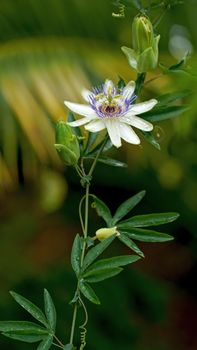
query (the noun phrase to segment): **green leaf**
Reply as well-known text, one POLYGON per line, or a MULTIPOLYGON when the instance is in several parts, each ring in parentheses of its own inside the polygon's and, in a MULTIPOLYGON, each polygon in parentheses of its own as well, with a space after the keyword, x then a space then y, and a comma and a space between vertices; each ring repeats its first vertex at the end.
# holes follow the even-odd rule
POLYGON ((89 132, 88 137, 87 143, 85 148, 84 155, 88 155, 91 150, 91 149, 95 142, 99 133, 97 132, 93 133, 95 132, 89 132))
POLYGON ((43 340, 44 336, 43 335, 27 334, 21 334, 13 332, 5 332, 7 333, 3 333, 1 334, 9 338, 20 341, 28 343, 32 343, 37 342, 43 340))
POLYGON ((84 275, 84 277, 88 275, 88 273, 95 272, 102 269, 114 268, 127 265, 135 262, 140 259, 140 257, 136 255, 125 255, 123 256, 118 256, 110 258, 100 260, 91 265, 86 271, 86 272, 84 275))
POLYGON ((107 224, 109 228, 110 227, 112 218, 110 210, 105 203, 98 198, 99 197, 94 196, 94 200, 93 207, 96 209, 98 216, 101 216, 107 224))
POLYGON ((134 242, 129 238, 128 237, 127 235, 121 232, 121 234, 117 236, 119 240, 136 253, 142 257, 144 257, 144 254, 134 242))
POLYGON ((118 228, 124 229, 128 229, 134 227, 141 227, 156 226, 166 224, 175 221, 179 216, 179 214, 174 212, 170 212, 168 213, 161 213, 149 214, 134 216, 131 218, 127 220, 123 221, 118 224, 118 228))
POLYGON ((38 345, 37 350, 48 350, 50 349, 53 342, 53 337, 54 336, 50 335, 45 339, 38 345))
POLYGON ((118 160, 103 156, 99 157, 98 161, 102 163, 106 164, 110 166, 119 167, 127 167, 129 166, 125 163, 118 160))
POLYGON ((105 249, 112 243, 115 238, 115 235, 114 235, 105 239, 89 250, 84 259, 83 265, 82 267, 82 271, 84 271, 88 268, 87 267, 91 265, 93 261, 97 259, 100 254, 102 254, 105 249))
POLYGON ((81 250, 81 238, 79 234, 77 234, 74 240, 71 252, 71 264, 73 269, 77 276, 79 275, 81 266, 80 267, 81 250))
POLYGON ((174 64, 168 68, 170 69, 168 70, 176 70, 182 67, 185 63, 185 59, 181 59, 178 63, 174 64))
POLYGON ((112 220, 111 226, 114 226, 120 219, 126 215, 141 201, 144 196, 146 192, 144 191, 142 191, 138 193, 130 198, 120 205, 115 214, 112 220))
POLYGON ((17 303, 21 306, 28 312, 36 319, 47 327, 48 325, 46 318, 41 310, 34 304, 30 301, 24 297, 12 291, 10 291, 10 293, 17 303))
POLYGON ((17 333, 23 335, 21 334, 34 335, 48 335, 49 331, 46 329, 42 327, 41 327, 35 323, 26 321, 0 321, 0 332, 5 332, 3 333, 12 332, 17 333))
POLYGON ((146 120, 150 121, 151 122, 156 122, 165 120, 177 117, 179 116, 190 109, 190 107, 186 105, 182 105, 184 106, 172 106, 164 108, 155 108, 148 112, 141 114, 141 118, 142 117, 146 120))
POLYGON ((135 240, 141 241, 144 242, 164 242, 169 241, 174 239, 172 236, 165 233, 158 232, 153 230, 149 230, 136 228, 132 228, 126 232, 124 232, 126 231, 120 232, 135 240))
POLYGON ((100 300, 99 299, 92 288, 84 281, 80 281, 79 286, 79 288, 83 295, 91 302, 95 304, 100 304, 100 300))
POLYGON ((55 332, 56 326, 56 311, 55 306, 51 297, 47 289, 44 289, 44 299, 45 309, 45 313, 47 317, 47 319, 51 329, 55 332))
POLYGON ((63 349, 64 350, 74 350, 77 348, 75 347, 71 344, 66 344, 63 349))
POLYGON ((89 271, 82 276, 85 280, 86 282, 93 283, 99 282, 112 277, 120 273, 123 269, 118 267, 114 267, 116 268, 110 268, 98 269, 94 271, 89 271))
MULTIPOLYGON (((106 156, 101 156, 98 158, 98 162, 100 162, 110 166, 119 167, 125 167, 129 166, 127 164, 115 159, 110 158, 106 156)), ((95 156, 89 156, 85 158, 91 159, 95 159, 95 156)))
POLYGON ((186 97, 191 94, 191 91, 189 90, 181 90, 183 91, 178 91, 165 94, 155 97, 158 102, 157 106, 162 107, 160 106, 165 106, 170 103, 174 102, 183 98, 186 97))
POLYGON ((177 63, 169 67, 165 66, 164 64, 160 63, 159 66, 163 74, 172 74, 176 73, 181 74, 179 73, 188 75, 189 74, 186 69, 181 68, 184 66, 186 59, 187 58, 185 58, 181 60, 177 63))
POLYGON ((142 134, 146 140, 148 142, 157 149, 159 150, 161 149, 160 145, 156 140, 153 134, 154 133, 149 132, 141 131, 142 134))

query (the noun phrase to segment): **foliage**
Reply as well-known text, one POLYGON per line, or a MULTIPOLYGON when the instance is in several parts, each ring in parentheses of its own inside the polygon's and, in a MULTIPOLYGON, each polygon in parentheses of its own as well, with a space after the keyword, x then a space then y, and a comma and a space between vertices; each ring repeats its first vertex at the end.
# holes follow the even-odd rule
MULTIPOLYGON (((87 330, 88 314, 83 298, 84 297, 94 304, 101 304, 100 300, 92 287, 92 283, 101 282, 117 275, 123 271, 123 267, 145 257, 144 253, 134 241, 157 243, 167 242, 173 239, 171 235, 149 228, 173 222, 180 215, 174 212, 162 213, 153 213, 126 217, 144 197, 146 191, 141 191, 128 199, 121 204, 113 215, 107 205, 100 199, 89 192, 94 170, 97 162, 116 167, 123 168, 127 165, 121 161, 108 157, 108 151, 112 148, 112 144, 106 135, 98 135, 98 133, 89 133, 87 139, 79 128, 73 129, 60 121, 57 125, 57 130, 64 126, 61 132, 61 140, 56 132, 56 149, 64 163, 74 167, 80 179, 80 183, 85 190, 85 194, 79 205, 79 213, 82 234, 77 234, 74 240, 71 253, 71 264, 77 280, 76 290, 71 301, 73 305, 73 315, 70 338, 66 345, 56 337, 56 310, 52 299, 48 291, 44 290, 44 312, 29 300, 14 292, 10 292, 16 302, 37 320, 39 324, 27 321, 0 321, 0 330, 5 337, 30 343, 39 342, 37 350, 49 350, 53 344, 65 350, 75 350, 75 329, 78 310, 82 309, 85 315, 85 322, 80 326, 81 336, 80 350, 85 347, 87 330), (107 227, 101 228, 103 235, 99 242, 97 242, 98 234, 94 236, 89 234, 88 228, 90 199, 94 200, 91 206, 96 209, 97 214, 105 221, 107 227), (103 259, 99 258, 112 244, 117 239, 136 254, 134 255, 119 255, 103 259)), ((190 91, 176 91, 171 94, 162 94, 157 97, 158 103, 156 107, 142 115, 144 121, 156 122, 174 118, 189 110, 186 104, 176 105, 177 101, 190 94, 190 91)), ((131 5, 141 13, 150 14, 156 8, 161 8, 162 12, 156 22, 150 21, 152 33, 149 49, 158 51, 158 47, 155 48, 154 32, 165 11, 183 2, 176 0, 163 2, 159 4, 151 2, 148 7, 144 1, 123 1, 124 6, 131 5)), ((147 72, 157 66, 158 52, 154 58, 154 64, 140 64, 140 68, 132 64, 131 50, 126 56, 132 67, 137 70, 136 87, 135 93, 139 96, 147 83, 151 82, 146 80, 147 72)), ((184 66, 185 58, 168 68, 160 63, 161 76, 176 74, 189 74, 184 66)), ((32 138, 32 146, 43 161, 47 159, 42 143, 32 138)), ((142 132, 144 139, 159 150, 160 146, 152 133, 142 132)), ((19 121, 28 134, 29 128, 16 107, 15 112, 19 121)), ((42 124, 43 128, 41 137, 45 134, 44 126, 48 127, 48 132, 52 133, 53 129, 50 123, 46 124, 46 115, 43 115, 42 124)), ((37 77, 43 100, 46 102, 45 89, 47 90, 47 84, 43 86, 39 77, 37 77)), ((24 95, 32 101, 32 96, 18 76, 16 80, 23 86, 24 95)), ((3 90, 3 97, 8 99, 14 109, 6 84, 3 90)), ((48 149, 55 163, 60 164, 52 150, 48 149)), ((126 86, 125 80, 121 78, 119 83, 120 88, 126 86)), ((12 129, 15 138, 13 142, 18 145, 15 129, 14 125, 12 129)), ((2 169, 6 172, 8 167, 2 158, 2 169)), ((68 120, 76 121, 74 115, 69 113, 68 120)), ((17 167, 16 162, 17 157, 15 148, 15 153, 12 157, 15 161, 15 172, 17 167)), ((119 15, 113 17, 125 17, 122 11, 119 15)), ((39 110, 35 103, 34 113, 39 110)), ((144 55, 142 61, 144 62, 148 56, 144 55)), ((46 97, 51 97, 49 89, 46 97)), ((32 111, 29 116, 33 119, 32 111)), ((18 97, 16 90, 14 97, 18 97)), ((49 112, 54 112, 52 107, 49 112)), ((53 120, 58 120, 57 115, 53 120)), ((119 1, 115 4, 120 6, 119 1)), ((136 46, 135 50, 140 49, 136 46)))

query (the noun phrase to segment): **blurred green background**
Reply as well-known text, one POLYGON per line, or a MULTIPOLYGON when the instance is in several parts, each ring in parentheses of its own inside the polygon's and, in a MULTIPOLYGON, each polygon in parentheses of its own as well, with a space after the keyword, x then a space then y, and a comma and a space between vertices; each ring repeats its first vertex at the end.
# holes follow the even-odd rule
MULTIPOLYGON (((42 306, 43 287, 47 288, 54 298, 58 312, 58 334, 67 342, 69 334, 72 309, 68 304, 75 288, 75 279, 70 267, 69 256, 74 235, 80 228, 77 210, 78 204, 83 192, 77 177, 71 169, 63 169, 54 149, 54 125, 57 120, 66 119, 66 110, 63 105, 64 100, 81 101, 80 88, 99 84, 107 77, 117 81, 120 74, 126 81, 136 78, 119 48, 123 45, 131 46, 131 20, 137 11, 129 6, 124 19, 113 18, 111 13, 119 11, 110 0, 27 0, 0 0, 0 225, 0 319, 29 319, 27 315, 11 298, 8 292, 11 288, 42 306)), ((130 350, 197 350, 197 326, 196 276, 197 268, 196 255, 197 237, 196 231, 197 199, 196 115, 197 111, 196 78, 184 74, 166 75, 150 84, 144 89, 143 97, 147 98, 178 90, 191 89, 192 95, 183 102, 191 104, 191 109, 179 118, 156 125, 155 134, 161 146, 160 152, 145 142, 139 147, 124 144, 121 150, 111 152, 113 156, 128 163, 128 169, 121 170, 99 165, 96 170, 92 191, 115 209, 121 202, 142 189, 148 190, 145 199, 134 213, 168 211, 178 211, 181 215, 180 219, 167 227, 165 231, 175 236, 175 241, 164 244, 142 244, 146 259, 128 268, 119 276, 95 287, 102 302, 102 307, 88 305, 90 312, 87 350, 115 349, 130 350)), ((197 1, 189 0, 167 12, 157 30, 161 33, 160 50, 160 62, 169 65, 174 63, 189 50, 192 56, 187 64, 197 71, 195 47, 197 42, 196 21, 197 1)), ((35 349, 35 345, 19 343, 0 337, 0 348, 4 350, 35 349)), ((90 215, 90 228, 92 233, 103 224, 92 211, 90 215)), ((113 249, 118 254, 128 253, 124 247, 117 244, 113 249)), ((154 77, 150 72, 148 79, 154 77)))

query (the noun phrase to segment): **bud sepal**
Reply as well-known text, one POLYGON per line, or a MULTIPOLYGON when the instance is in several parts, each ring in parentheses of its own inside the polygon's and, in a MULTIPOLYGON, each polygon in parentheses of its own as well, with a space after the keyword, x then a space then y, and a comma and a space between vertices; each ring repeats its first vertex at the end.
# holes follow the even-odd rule
POLYGON ((147 16, 143 15, 139 15, 135 17, 132 26, 132 37, 133 49, 124 46, 121 48, 123 52, 126 56, 131 67, 135 69, 139 73, 143 73, 152 70, 156 68, 158 63, 158 46, 160 38, 160 35, 155 36, 152 24, 147 16))
POLYGON ((80 148, 77 136, 73 133, 72 128, 73 127, 69 126, 66 122, 61 121, 57 123, 56 130, 56 141, 55 145, 54 145, 57 151, 59 156, 65 165, 72 166, 76 166, 80 157, 80 148))

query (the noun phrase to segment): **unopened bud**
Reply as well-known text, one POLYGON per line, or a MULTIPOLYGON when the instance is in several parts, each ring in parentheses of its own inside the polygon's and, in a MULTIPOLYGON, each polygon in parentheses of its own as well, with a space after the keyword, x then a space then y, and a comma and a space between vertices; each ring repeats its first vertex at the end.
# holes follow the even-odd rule
POLYGON ((101 241, 115 234, 118 234, 117 229, 117 227, 114 227, 110 228, 101 228, 96 231, 96 235, 97 239, 101 241))
POLYGON ((132 26, 132 41, 133 47, 135 51, 141 53, 148 48, 152 46, 152 42, 154 39, 153 27, 150 21, 146 16, 142 15, 143 16, 136 16, 133 21, 132 26))
POLYGON ((79 159, 80 155, 80 150, 78 140, 76 136, 73 132, 71 126, 62 121, 61 121, 57 123, 56 130, 56 140, 55 147, 61 159, 64 163, 65 164, 71 166, 75 166, 77 163, 79 159))
POLYGON ((132 39, 133 49, 125 47, 122 47, 122 51, 124 52, 128 59, 130 65, 140 73, 143 73, 155 69, 157 65, 158 61, 158 45, 160 36, 155 36, 152 24, 147 16, 143 15, 137 15, 134 19, 132 26, 132 39))

